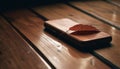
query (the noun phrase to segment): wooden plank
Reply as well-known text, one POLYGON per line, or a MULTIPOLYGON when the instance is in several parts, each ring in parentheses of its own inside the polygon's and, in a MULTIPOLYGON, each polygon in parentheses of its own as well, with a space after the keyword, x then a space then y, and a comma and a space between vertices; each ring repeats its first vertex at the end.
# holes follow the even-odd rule
POLYGON ((0 69, 51 69, 49 65, 48 67, 48 64, 44 61, 42 57, 37 54, 31 47, 28 43, 25 42, 19 34, 15 32, 13 28, 1 17, 0 18, 0 69))
POLYGON ((120 7, 116 6, 112 4, 106 3, 108 2, 100 1, 89 1, 81 2, 77 1, 79 2, 71 2, 70 4, 74 5, 75 7, 79 8, 84 11, 91 15, 95 16, 96 17, 101 20, 103 20, 112 25, 120 29, 120 7))
POLYGON ((120 0, 109 0, 107 1, 115 5, 120 7, 120 0))
POLYGON ((43 26, 43 22, 41 22, 41 19, 37 17, 37 16, 29 12, 28 10, 22 10, 21 12, 17 11, 19 12, 16 11, 16 12, 17 13, 13 12, 6 14, 5 15, 11 19, 13 25, 23 33, 38 49, 39 47, 39 49, 51 62, 57 69, 64 69, 62 68, 69 69, 86 69, 84 68, 89 69, 109 69, 109 67, 104 64, 93 56, 87 53, 84 53, 77 50, 63 42, 59 40, 53 36, 43 31, 44 27, 43 26), (28 16, 25 16, 24 15, 25 12, 26 14, 30 13, 28 16), (23 13, 23 14, 19 16, 18 15, 20 14, 18 13, 23 13), (18 17, 19 18, 17 18, 13 16, 18 16, 18 17), (35 16, 30 16, 30 15, 34 15, 35 16), (23 19, 23 15, 24 17, 23 19), (102 68, 101 66, 102 64, 102 68))
POLYGON ((120 51, 119 53, 120 47, 119 48, 120 44, 120 41, 119 43, 120 38, 119 34, 120 36, 120 31, 118 30, 112 30, 111 33, 113 39, 112 40, 112 47, 107 49, 100 50, 96 51, 96 52, 105 57, 111 61, 115 64, 120 67, 120 59, 117 58, 120 58, 120 51), (114 31, 114 32, 113 33, 113 31, 114 31))
POLYGON ((120 40, 120 38, 119 40, 120 36, 118 36, 120 33, 120 31, 116 29, 115 28, 101 22, 87 15, 72 8, 63 4, 57 4, 55 5, 54 5, 42 7, 32 8, 41 15, 49 19, 57 19, 62 18, 66 17, 64 18, 69 18, 79 23, 82 23, 95 26, 96 27, 100 30, 110 34, 110 36, 111 34, 113 39, 112 42, 112 47, 104 49, 101 49, 101 52, 95 51, 97 52, 110 61, 115 64, 119 66, 120 68, 120 59, 119 61, 120 55, 119 57, 120 53, 120 49, 119 51, 120 47, 119 48, 120 44, 118 41, 120 40), (111 54, 112 53, 114 54, 111 54))

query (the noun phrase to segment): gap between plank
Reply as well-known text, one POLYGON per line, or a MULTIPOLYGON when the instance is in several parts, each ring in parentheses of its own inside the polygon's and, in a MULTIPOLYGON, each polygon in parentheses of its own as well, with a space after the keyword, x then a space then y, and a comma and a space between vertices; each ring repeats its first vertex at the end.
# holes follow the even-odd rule
POLYGON ((115 65, 111 62, 103 57, 97 53, 93 51, 90 51, 91 54, 100 60, 107 65, 113 69, 120 69, 120 67, 119 67, 115 65))
POLYGON ((105 0, 106 2, 114 5, 120 7, 120 4, 116 3, 116 2, 109 0, 105 0))
POLYGON ((114 25, 111 21, 103 19, 102 17, 98 17, 94 15, 89 13, 89 12, 86 11, 81 9, 82 8, 78 8, 73 5, 69 3, 64 3, 67 5, 75 9, 88 15, 104 23, 116 28, 116 29, 120 30, 120 27, 116 25, 114 25))
POLYGON ((47 64, 53 69, 57 69, 55 67, 47 58, 35 45, 23 34, 16 28, 6 16, 3 16, 5 15, 1 13, 0 15, 10 24, 17 33, 21 35, 24 40, 29 44, 30 44, 30 45, 39 55, 40 56, 44 59, 47 64))

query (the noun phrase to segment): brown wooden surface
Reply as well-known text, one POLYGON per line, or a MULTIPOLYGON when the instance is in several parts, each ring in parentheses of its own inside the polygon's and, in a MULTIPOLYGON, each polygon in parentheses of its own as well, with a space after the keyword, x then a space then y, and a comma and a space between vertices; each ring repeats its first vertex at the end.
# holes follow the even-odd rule
POLYGON ((19 34, 15 32, 13 28, 8 24, 7 23, 4 19, 0 17, 0 69, 51 69, 45 61, 33 50, 29 44, 25 42, 19 34))
MULTIPOLYGON (((26 10, 21 10, 23 11, 18 11, 6 13, 5 14, 12 22, 12 24, 24 34, 38 49, 39 47, 39 50, 43 52, 43 53, 52 63, 57 69, 109 69, 109 67, 104 64, 93 56, 87 53, 83 53, 79 51, 78 51, 72 47, 63 42, 59 40, 53 36, 43 31, 43 24, 42 20, 35 15, 30 12, 26 10), (26 14, 28 15, 25 15, 26 14)), ((57 17, 53 17, 55 16, 51 14, 50 16, 55 18, 57 17)), ((44 10, 43 14, 45 12, 46 14, 46 12, 44 9, 43 12, 44 10)), ((45 8, 49 10, 51 9, 45 8)), ((57 9, 57 8, 58 7, 54 8, 57 9)), ((61 11, 60 13, 62 13, 61 11)), ((63 17, 62 15, 61 17, 63 17)), ((47 13, 48 15, 48 12, 47 13)))
POLYGON ((119 4, 120 4, 120 0, 110 0, 119 4))
POLYGON ((73 2, 69 3, 89 13, 100 19, 104 20, 115 26, 120 28, 120 7, 114 5, 103 1, 89 1, 81 2, 77 1, 79 2, 73 2))
POLYGON ((120 0, 109 0, 109 2, 115 5, 120 7, 120 0))
POLYGON ((85 24, 89 24, 94 26, 101 30, 101 31, 111 34, 113 39, 112 42, 113 46, 112 44, 112 47, 99 50, 101 51, 96 50, 96 52, 100 54, 107 59, 113 63, 119 66, 120 68, 120 58, 119 60, 120 56, 119 57, 120 53, 120 49, 119 51, 120 48, 119 45, 120 47, 119 39, 120 41, 119 37, 120 39, 119 33, 120 35, 120 31, 116 29, 115 28, 101 22, 89 16, 74 9, 70 7, 63 4, 58 4, 54 5, 48 6, 33 8, 33 9, 40 14, 45 17, 49 19, 54 19, 65 18, 69 18, 73 20, 79 22, 77 23, 82 22, 85 24))
POLYGON ((118 30, 111 30, 111 34, 113 39, 112 42, 112 47, 110 48, 105 49, 96 51, 96 52, 105 57, 111 61, 115 64, 120 67, 120 59, 117 58, 120 58, 120 41, 119 43, 120 37, 120 31, 118 30))

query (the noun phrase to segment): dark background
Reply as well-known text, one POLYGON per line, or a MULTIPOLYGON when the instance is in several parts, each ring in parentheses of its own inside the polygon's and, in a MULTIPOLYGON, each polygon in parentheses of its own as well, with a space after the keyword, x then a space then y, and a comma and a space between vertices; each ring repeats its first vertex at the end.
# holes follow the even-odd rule
MULTIPOLYGON (((18 8, 23 8, 30 7, 34 6, 41 5, 51 4, 59 2, 67 2, 71 0, 0 0, 0 11, 4 11, 18 8)), ((75 0, 73 0, 73 1, 74 1, 75 0)))

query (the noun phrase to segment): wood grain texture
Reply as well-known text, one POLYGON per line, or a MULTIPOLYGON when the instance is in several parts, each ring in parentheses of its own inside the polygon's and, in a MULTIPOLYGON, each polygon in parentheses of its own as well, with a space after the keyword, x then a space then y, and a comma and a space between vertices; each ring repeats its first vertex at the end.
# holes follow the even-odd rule
POLYGON ((12 20, 11 20, 13 25, 23 33, 37 48, 46 56, 57 69, 102 69, 100 68, 105 69, 109 69, 109 67, 104 64, 93 56, 87 53, 83 53, 77 50, 63 42, 59 40, 53 36, 43 31, 44 27, 43 28, 43 23, 41 19, 34 15, 35 16, 29 16, 34 14, 32 14, 32 13, 27 16, 25 16, 24 15, 24 14, 19 16, 18 15, 20 14, 18 13, 26 13, 26 14, 30 13, 30 12, 26 10, 22 10, 21 12, 16 12, 18 11, 15 12, 17 13, 13 12, 6 14, 5 15, 11 19, 14 19, 12 20), (18 16, 18 17, 19 18, 17 18, 13 16, 18 16), (24 16, 25 17, 23 19, 23 16, 24 16))
POLYGON ((100 19, 105 21, 119 28, 120 28, 120 7, 114 5, 103 1, 89 1, 81 2, 77 1, 79 2, 71 2, 70 4, 74 5, 75 6, 78 8, 79 8, 87 12, 88 13, 89 13, 100 19))
POLYGON ((120 39, 119 33, 120 35, 120 31, 116 29, 115 28, 101 22, 89 16, 74 9, 70 7, 63 4, 57 4, 55 5, 48 6, 33 8, 33 9, 40 14, 45 17, 52 20, 54 19, 65 18, 69 18, 79 23, 82 23, 95 26, 96 27, 100 30, 104 32, 109 33, 111 35, 112 35, 113 40, 112 41, 112 47, 104 49, 99 50, 101 51, 95 51, 100 54, 107 59, 113 63, 119 66, 120 68, 120 58, 119 60, 120 56, 119 57, 120 53, 120 49, 119 51, 120 47, 119 48, 120 44, 118 41, 120 40, 119 37, 120 39))
POLYGON ((29 44, 25 42, 19 34, 15 32, 13 28, 8 24, 7 23, 4 19, 0 17, 0 69, 51 69, 45 61, 33 50, 29 44))
POLYGON ((120 7, 120 0, 109 0, 107 1, 115 5, 120 7))

